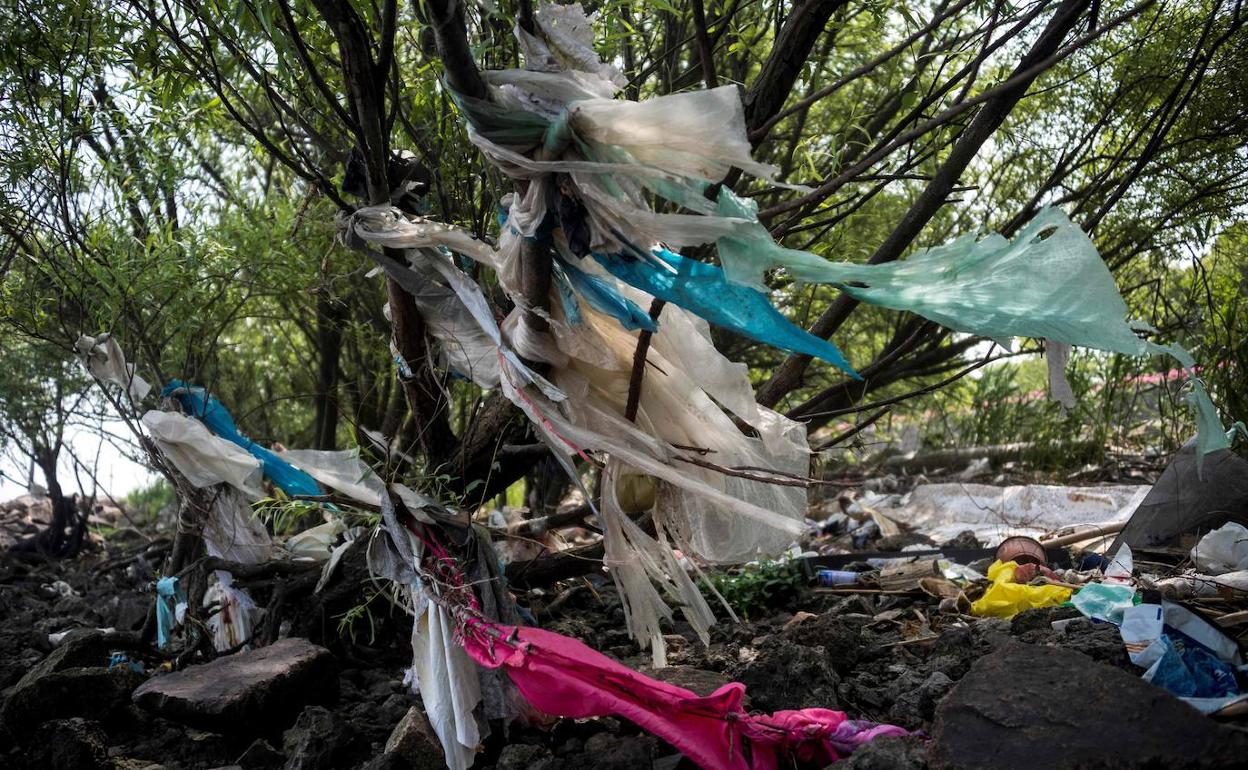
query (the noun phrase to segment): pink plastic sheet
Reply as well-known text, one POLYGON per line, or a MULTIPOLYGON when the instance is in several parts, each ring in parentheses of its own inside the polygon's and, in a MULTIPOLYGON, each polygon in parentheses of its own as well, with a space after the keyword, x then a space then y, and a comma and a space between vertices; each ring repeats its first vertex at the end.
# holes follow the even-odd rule
POLYGON ((782 757, 819 768, 852 752, 854 748, 879 736, 907 734, 902 728, 847 719, 843 712, 817 708, 763 715, 748 714, 741 708, 746 686, 730 682, 707 697, 642 675, 571 638, 537 628, 500 626, 471 616, 462 623, 465 651, 480 665, 490 668, 504 667, 524 697, 538 710, 557 716, 576 718, 611 715, 623 717, 671 744, 705 770, 778 770, 782 757))

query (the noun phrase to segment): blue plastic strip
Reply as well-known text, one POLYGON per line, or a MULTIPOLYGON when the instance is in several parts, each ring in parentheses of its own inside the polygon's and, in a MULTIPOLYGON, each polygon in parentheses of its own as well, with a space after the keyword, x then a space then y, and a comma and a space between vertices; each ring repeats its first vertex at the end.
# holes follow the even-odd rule
POLYGON ((675 270, 670 271, 650 260, 635 259, 616 254, 593 254, 594 258, 612 275, 630 285, 691 312, 716 325, 780 349, 821 358, 843 370, 856 379, 860 379, 835 345, 817 337, 794 325, 772 306, 767 296, 758 290, 728 281, 720 267, 690 259, 668 250, 655 250, 654 255, 675 270))
POLYGON ((292 465, 267 448, 261 446, 239 432, 229 411, 214 397, 209 396, 202 387, 189 385, 177 379, 171 381, 162 389, 162 397, 175 396, 187 412, 200 420, 216 435, 240 446, 261 461, 265 475, 286 494, 292 496, 301 495, 318 496, 324 492, 312 477, 292 465))
POLYGON ((560 264, 573 288, 595 309, 613 317, 627 330, 641 329, 652 332, 657 331, 658 325, 647 313, 635 303, 621 295, 608 281, 585 272, 572 264, 559 259, 560 264))

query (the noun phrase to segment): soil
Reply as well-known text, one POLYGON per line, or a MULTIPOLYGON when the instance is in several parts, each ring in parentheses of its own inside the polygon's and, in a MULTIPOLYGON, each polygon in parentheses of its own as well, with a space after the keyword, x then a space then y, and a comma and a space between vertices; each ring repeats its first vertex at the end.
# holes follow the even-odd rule
MULTIPOLYGON (((343 608, 323 607, 319 624, 301 620, 290 627, 333 652, 337 665, 337 697, 326 703, 293 703, 285 719, 233 725, 216 732, 188 727, 137 707, 127 696, 145 677, 124 667, 107 668, 117 652, 151 672, 171 663, 137 640, 153 602, 152 567, 159 562, 159 547, 135 540, 119 542, 64 562, 0 557, 0 688, 11 702, 18 683, 33 670, 48 671, 47 687, 22 693, 22 714, 6 709, 0 736, 0 767, 137 770, 219 768, 316 770, 445 767, 418 709, 420 701, 403 682, 410 655, 410 621, 400 614, 377 610, 373 622, 343 633, 333 615, 343 608), (116 629, 108 635, 80 631, 55 648, 48 635, 72 629, 116 629)), ((802 590, 768 616, 714 626, 709 646, 702 646, 688 628, 676 624, 669 639, 669 668, 655 672, 624 630, 623 610, 609 582, 594 574, 549 614, 541 609, 562 591, 557 587, 524 598, 544 627, 576 637, 631 666, 704 694, 733 679, 747 684, 750 709, 771 711, 815 706, 843 710, 852 717, 896 724, 915 732, 915 738, 880 740, 843 763, 846 768, 924 768, 939 754, 943 766, 960 766, 932 748, 940 706, 979 660, 1014 645, 1067 650, 1097 666, 1123 670, 1139 681, 1114 627, 1078 618, 1057 632, 1050 623, 1078 615, 1071 607, 1028 611, 1008 621, 938 613, 938 600, 921 595, 835 594, 815 589, 802 590)), ((674 749, 625 721, 603 718, 495 728, 475 767, 485 769, 659 768, 669 770, 691 767, 674 749)), ((1081 704, 1065 703, 1074 719, 1081 704)))

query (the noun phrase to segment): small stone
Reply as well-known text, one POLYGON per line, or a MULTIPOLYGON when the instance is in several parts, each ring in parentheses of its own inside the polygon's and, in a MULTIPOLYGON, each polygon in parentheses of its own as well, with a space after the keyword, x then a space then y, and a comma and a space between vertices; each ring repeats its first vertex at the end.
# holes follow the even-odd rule
POLYGON ((337 681, 334 658, 330 652, 303 639, 290 638, 261 649, 236 653, 174 673, 152 678, 134 692, 134 701, 144 708, 166 718, 211 730, 254 733, 284 722, 305 704, 330 702, 335 696, 337 681))
POLYGON ((850 757, 831 766, 837 770, 924 770, 928 767, 927 758, 927 744, 919 737, 891 737, 887 736, 878 738, 856 749, 850 757))
POLYGON ((552 757, 551 751, 541 746, 526 744, 513 744, 503 747, 495 766, 497 770, 528 770, 536 764, 552 757))
POLYGON ((441 770, 445 765, 444 755, 428 720, 419 708, 412 705, 391 733, 385 744, 385 753, 394 755, 402 759, 414 770, 441 770))
POLYGON ((245 770, 270 770, 283 764, 284 756, 265 740, 257 739, 250 744, 243 754, 238 757, 235 763, 245 770))
POLYGON ((283 750, 287 758, 283 770, 332 770, 337 767, 336 754, 351 741, 345 727, 337 721, 331 712, 320 706, 308 706, 301 713, 293 726, 283 733, 283 750))

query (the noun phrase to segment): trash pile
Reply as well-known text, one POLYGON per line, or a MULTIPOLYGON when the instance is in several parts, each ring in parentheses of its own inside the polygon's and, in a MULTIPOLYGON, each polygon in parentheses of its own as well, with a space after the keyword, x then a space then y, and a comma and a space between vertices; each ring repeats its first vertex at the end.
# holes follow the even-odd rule
MULTIPOLYGON (((808 546, 816 550, 803 563, 826 592, 922 593, 939 602, 938 611, 944 615, 1010 619, 1029 610, 1069 606, 1087 619, 1117 627, 1125 651, 1144 678, 1204 713, 1225 717, 1248 715, 1248 672, 1236 638, 1248 629, 1248 490, 1248 462, 1228 451, 1215 452, 1199 463, 1196 441, 1181 450, 1153 487, 1064 488, 1041 486, 991 488, 971 484, 958 495, 950 484, 921 485, 907 495, 877 496, 841 502, 844 513, 814 524, 808 546), (993 549, 980 548, 981 532, 972 527, 940 545, 913 531, 910 545, 889 553, 862 550, 897 536, 901 521, 919 529, 938 521, 933 533, 969 522, 991 522, 1009 534, 993 549), (1038 539, 1017 533, 1017 522, 1011 526, 1009 512, 1024 513, 1028 530, 1046 522, 1055 510, 1065 510, 1071 526, 1038 539), (1077 521, 1089 502, 1114 515, 1100 522, 1077 521), (980 504, 991 497, 997 507, 980 504), (880 511, 863 502, 881 503, 880 511)), ((1051 624, 1059 633, 1072 618, 1063 618, 1051 624)))
MULTIPOLYGON (((791 324, 775 309, 761 280, 765 271, 781 268, 800 281, 828 283, 862 301, 916 313, 953 329, 1000 339, 1022 336, 1125 353, 1172 355, 1186 368, 1200 432, 1185 456, 1191 467, 1164 492, 1159 481, 1105 555, 1069 563, 1051 550, 1059 544, 1012 536, 991 552, 981 549, 977 532, 950 547, 864 551, 862 546, 905 535, 892 513, 848 502, 842 532, 827 524, 819 536, 848 540, 803 560, 829 595, 911 596, 932 608, 863 606, 868 622, 849 631, 857 651, 876 623, 893 623, 903 636, 884 647, 938 644, 950 630, 1068 606, 1080 616, 1119 628, 1124 647, 1147 679, 1206 712, 1222 715, 1241 704, 1239 647, 1196 610, 1241 589, 1244 567, 1236 529, 1217 529, 1195 545, 1199 572, 1157 571, 1155 528, 1135 519, 1228 471, 1229 443, 1186 351, 1145 340, 1087 236, 1056 209, 1045 210, 1014 239, 966 237, 893 264, 864 266, 833 262, 774 243, 751 201, 718 184, 734 167, 772 184, 775 170, 750 159, 738 89, 729 87, 630 101, 613 98, 624 81, 593 52, 590 20, 578 5, 543 5, 535 12, 536 34, 516 29, 526 68, 485 72, 486 98, 451 91, 474 143, 516 186, 500 211, 497 247, 453 226, 388 207, 362 208, 341 222, 344 241, 365 252, 416 301, 447 367, 484 388, 497 389, 527 416, 598 520, 609 584, 585 584, 617 601, 616 631, 647 651, 656 677, 695 640, 709 653, 732 629, 715 628, 715 602, 735 621, 733 607, 706 587, 705 569, 778 556, 805 533, 810 454, 804 427, 755 402, 746 365, 728 361, 711 343, 709 323, 788 351, 814 355, 857 377, 841 350, 791 324), (459 258, 492 268, 515 308, 501 323, 459 258), (525 293, 534 253, 547 257, 549 291, 525 293), (676 249, 713 243, 719 265, 682 255, 676 249), (578 463, 599 473, 598 496, 584 489, 578 463), (681 213, 656 212, 650 199, 666 200, 681 213)), ((804 685, 781 670, 764 677, 761 661, 791 642, 783 630, 763 644, 732 642, 737 658, 722 667, 743 676, 705 693, 648 676, 565 634, 524 623, 484 526, 407 486, 384 480, 355 453, 268 449, 241 434, 227 408, 202 387, 174 380, 154 389, 138 378, 111 336, 83 337, 79 349, 88 370, 123 393, 142 426, 147 448, 183 494, 177 532, 201 538, 214 582, 199 585, 193 567, 155 580, 155 632, 161 649, 204 639, 195 615, 209 608, 205 627, 219 660, 148 680, 134 695, 143 707, 219 729, 224 712, 242 714, 255 700, 221 688, 247 674, 207 673, 235 666, 288 671, 316 670, 321 653, 296 644, 260 646, 254 629, 267 612, 239 579, 271 563, 314 565, 316 595, 361 551, 387 602, 412 616, 407 682, 418 695, 447 767, 467 770, 499 732, 553 718, 619 717, 653 734, 704 768, 819 767, 887 739, 908 739, 915 728, 832 708, 864 704, 833 686, 816 702, 774 699, 773 714, 747 706, 748 688, 804 685), (275 542, 251 508, 265 496, 265 480, 289 499, 311 503, 321 520, 283 543, 275 542)), ((1115 530, 1100 526, 1075 532, 1074 540, 1101 539, 1115 530)), ((1068 393, 1060 365, 1050 369, 1054 393, 1068 393)), ((1111 500, 1114 514, 1132 507, 1134 492, 1111 500)), ((932 670, 928 713, 944 686, 932 670)))

